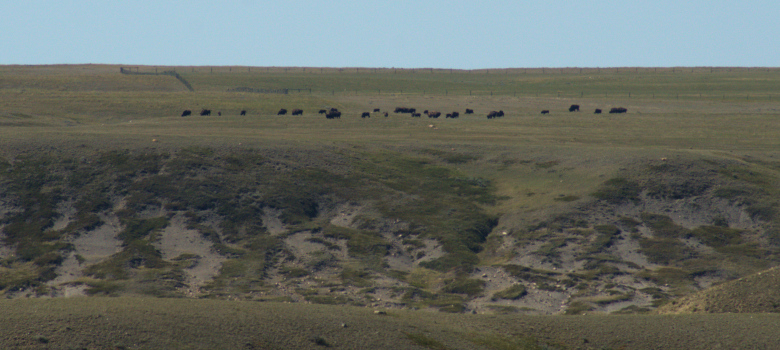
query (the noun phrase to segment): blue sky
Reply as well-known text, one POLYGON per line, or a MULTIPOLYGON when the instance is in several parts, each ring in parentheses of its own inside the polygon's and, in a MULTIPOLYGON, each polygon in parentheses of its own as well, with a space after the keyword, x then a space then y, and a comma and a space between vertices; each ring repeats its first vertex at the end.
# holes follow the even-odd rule
POLYGON ((578 1, 459 1, 379 1, 227 0, 221 1, 175 0, 88 1, 76 0, 0 0, 0 64, 65 64, 88 63, 165 65, 224 65, 346 67, 425 67, 466 69, 524 67, 610 67, 727 66, 778 66, 780 61, 780 1, 578 1))

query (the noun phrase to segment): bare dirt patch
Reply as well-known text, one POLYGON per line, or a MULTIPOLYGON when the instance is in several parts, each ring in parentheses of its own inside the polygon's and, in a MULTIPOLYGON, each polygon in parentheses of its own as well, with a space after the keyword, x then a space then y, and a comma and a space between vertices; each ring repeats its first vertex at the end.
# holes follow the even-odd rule
POLYGON ((186 219, 180 215, 176 215, 170 220, 169 224, 162 232, 158 241, 154 243, 155 247, 161 252, 163 258, 167 260, 173 259, 184 254, 193 254, 197 256, 197 263, 192 267, 184 270, 187 276, 186 284, 188 285, 191 292, 195 292, 201 286, 217 275, 222 264, 226 259, 215 251, 211 242, 207 240, 196 230, 187 229, 186 219))

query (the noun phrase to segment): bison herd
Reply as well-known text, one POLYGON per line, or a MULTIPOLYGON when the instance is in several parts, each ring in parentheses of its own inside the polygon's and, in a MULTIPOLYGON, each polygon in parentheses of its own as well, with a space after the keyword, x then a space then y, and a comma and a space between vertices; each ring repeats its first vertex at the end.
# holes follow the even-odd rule
MULTIPOLYGON (((409 114, 413 117, 420 117, 424 114, 431 118, 439 118, 442 114, 441 112, 425 110, 422 114, 417 112, 416 108, 402 107, 396 107, 393 113, 409 114)), ((333 119, 340 118, 342 113, 335 108, 328 109, 319 109, 318 114, 324 114, 327 119, 333 119)), ((361 118, 370 118, 372 113, 382 113, 384 117, 388 117, 388 112, 381 112, 380 108, 376 108, 371 112, 361 112, 361 118)), ((498 111, 490 111, 487 115, 487 119, 499 118, 504 116, 504 112, 500 110, 498 111)), ((614 107, 609 110, 609 114, 627 113, 627 109, 622 107, 614 107)), ((445 114, 445 118, 458 118, 461 114, 455 110, 454 112, 445 114)), ((581 106, 574 104, 569 107, 569 112, 579 112, 581 106)), ((211 116, 211 110, 209 109, 201 109, 200 116, 211 116)), ((292 115, 303 115, 303 109, 293 109, 291 112, 292 115)), ((181 115, 183 117, 192 115, 192 110, 184 110, 181 115)), ((277 113, 277 115, 286 115, 288 111, 282 107, 277 113)), ((474 109, 465 109, 464 114, 474 114, 474 109)), ((239 115, 243 116, 247 115, 247 110, 241 110, 239 115)), ((540 114, 550 114, 550 110, 542 110, 540 114)), ((603 109, 595 109, 595 114, 601 114, 603 109)), ((216 113, 221 116, 221 112, 216 113)))
MULTIPOLYGON (((622 113, 626 113, 628 109, 621 107, 615 107, 610 109, 609 113, 613 114, 622 113)), ((579 111, 580 107, 581 106, 577 105, 574 104, 569 107, 569 112, 579 111)), ((595 109, 594 114, 600 114, 602 113, 602 109, 595 109)), ((541 114, 548 114, 551 112, 548 110, 543 110, 542 109, 541 114)))

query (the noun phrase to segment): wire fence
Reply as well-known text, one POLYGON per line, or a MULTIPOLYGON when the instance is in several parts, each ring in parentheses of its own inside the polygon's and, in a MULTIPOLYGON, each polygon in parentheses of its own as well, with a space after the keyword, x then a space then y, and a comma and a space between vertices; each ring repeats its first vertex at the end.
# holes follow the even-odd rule
MULTIPOLYGON (((713 90, 702 92, 668 89, 660 91, 649 91, 645 88, 638 91, 604 91, 596 89, 577 91, 558 91, 524 86, 520 83, 514 84, 520 88, 506 87, 498 87, 494 89, 472 89, 450 82, 443 82, 451 87, 419 87, 409 86, 402 88, 361 86, 355 87, 358 83, 352 82, 349 87, 337 88, 317 86, 305 87, 274 86, 238 87, 229 87, 222 91, 232 92, 276 94, 343 95, 366 96, 374 95, 463 96, 500 96, 554 98, 571 99, 582 98, 633 99, 750 101, 780 101, 780 88, 776 91, 723 91, 713 90)), ((518 68, 470 70, 424 68, 322 68, 300 67, 201 67, 180 67, 132 66, 134 67, 120 67, 120 73, 139 75, 170 75, 182 82, 190 91, 194 91, 193 87, 181 74, 203 73, 208 74, 294 74, 343 74, 347 73, 356 74, 368 73, 377 74, 482 74, 490 75, 507 74, 539 74, 543 75, 566 74, 675 74, 712 74, 728 72, 743 74, 750 72, 761 74, 766 72, 780 73, 780 68, 750 67, 639 68, 518 68)), ((366 82, 358 79, 359 85, 366 82)))

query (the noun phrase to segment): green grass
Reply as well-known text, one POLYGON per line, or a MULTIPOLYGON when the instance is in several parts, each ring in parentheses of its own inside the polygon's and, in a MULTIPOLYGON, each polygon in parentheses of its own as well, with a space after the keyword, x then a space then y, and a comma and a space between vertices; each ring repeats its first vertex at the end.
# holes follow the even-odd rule
MULTIPOLYGON (((639 291, 653 296, 656 305, 697 289, 697 280, 736 278, 778 262, 780 164, 773 157, 780 144, 776 134, 777 103, 780 99, 780 70, 774 69, 519 69, 480 71, 226 67, 172 67, 194 87, 191 93, 171 75, 119 75, 117 66, 1 67, 0 157, 0 223, 4 248, 0 261, 0 289, 6 297, 16 293, 51 294, 58 269, 76 249, 71 242, 117 217, 121 226, 122 251, 101 260, 76 255, 89 277, 79 280, 91 294, 181 297, 185 270, 196 258, 165 259, 155 244, 176 215, 180 215, 226 259, 216 277, 201 288, 204 299, 249 299, 275 289, 268 275, 278 267, 286 284, 315 279, 318 288, 301 288, 308 301, 321 304, 370 304, 366 295, 386 277, 396 280, 400 307, 430 308, 448 312, 464 312, 472 299, 485 294, 483 282, 469 277, 477 265, 498 265, 514 277, 549 292, 577 286, 577 293, 607 285, 620 276, 671 289, 639 291), (707 225, 686 228, 670 213, 647 209, 647 214, 610 219, 615 208, 629 208, 643 201, 690 203, 689 212, 715 208, 707 225), (477 114, 452 120, 417 118, 391 113, 388 118, 359 119, 360 112, 378 108, 388 112, 399 105, 446 112, 474 108, 477 114), (445 254, 403 270, 391 270, 384 260, 396 252, 395 241, 418 255, 430 240, 441 246, 445 254), (293 264, 283 242, 291 232, 305 232, 326 249, 308 254, 293 264), (560 270, 550 271, 508 263, 515 248, 541 241, 535 255, 560 270), (661 267, 647 270, 620 257, 615 251, 624 230, 646 259, 661 267), (348 205, 364 208, 350 227, 339 227, 328 221, 338 207, 348 205), (278 213, 288 232, 271 236, 263 219, 266 208, 278 213), (222 117, 178 117, 183 109, 222 111, 222 117), (747 228, 736 219, 729 206, 743 208, 758 226, 747 228), (334 106, 345 112, 341 120, 326 120, 313 111, 334 106), (239 87, 295 90, 286 95, 229 91, 239 87), (577 272, 560 271, 567 249, 575 249, 577 272), (592 115, 593 108, 628 107, 627 115, 592 115), (275 116, 279 108, 304 108, 302 117, 275 116), (487 122, 486 112, 501 109, 507 117, 487 122), (565 112, 574 103, 582 105, 581 113, 565 112), (340 295, 349 288, 360 288, 365 293, 340 295), (327 280, 318 279, 329 269, 338 270, 327 280)), ((403 334, 420 334, 449 348, 516 348, 520 345, 490 333, 493 322, 469 345, 417 328, 394 334, 413 345, 403 334)), ((566 313, 578 314, 627 300, 631 293, 571 305, 566 313)), ((344 344, 342 336, 322 331, 291 337, 319 347, 316 338, 336 348, 344 344)), ((578 333, 577 338, 557 338, 572 348, 586 346, 620 349, 619 343, 596 340, 578 333)), ((119 337, 101 347, 151 347, 139 340, 119 337)), ((233 347, 274 345, 274 341, 242 337, 233 347)), ((523 297, 519 286, 492 294, 507 301, 523 297)), ((40 333, 36 334, 56 348, 61 336, 40 333)), ((159 347, 188 347, 162 342, 159 347)))

